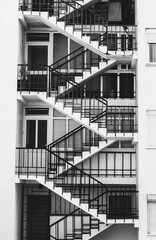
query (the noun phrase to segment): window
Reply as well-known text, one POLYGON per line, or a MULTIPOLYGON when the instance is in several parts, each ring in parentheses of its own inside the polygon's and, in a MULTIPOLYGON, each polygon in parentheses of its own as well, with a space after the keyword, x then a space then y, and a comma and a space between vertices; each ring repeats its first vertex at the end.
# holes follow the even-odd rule
POLYGON ((47 120, 27 120, 26 123, 26 148, 41 148, 39 149, 45 148, 45 146, 47 143, 47 120))
POLYGON ((48 115, 49 113, 49 109, 47 108, 26 108, 25 111, 25 115, 48 115))
POLYGON ((38 65, 43 66, 47 65, 48 57, 48 46, 28 46, 28 64, 32 65, 34 68, 34 65, 38 65))
POLYGON ((151 65, 153 64, 154 66, 156 63, 156 29, 146 29, 146 33, 147 45, 146 44, 147 52, 147 63, 151 65))
POLYGON ((149 62, 156 62, 156 43, 149 43, 149 62))
POLYGON ((116 98, 117 96, 117 74, 110 74, 106 75, 106 73, 103 77, 103 97, 108 98, 116 98))
POLYGON ((133 73, 131 74, 125 73, 121 73, 120 76, 120 98, 133 98, 134 96, 134 77, 133 73))
POLYGON ((156 195, 154 194, 150 194, 148 195, 147 196, 147 234, 152 235, 156 235, 156 195))
POLYGON ((156 148, 156 137, 155 139, 156 133, 156 112, 155 110, 151 111, 153 110, 149 110, 148 112, 147 110, 147 137, 148 143, 147 143, 149 148, 156 148))
POLYGON ((123 195, 119 195, 109 196, 109 213, 108 218, 112 219, 131 218, 132 214, 131 205, 131 196, 124 196, 124 192, 123 195))
POLYGON ((33 33, 29 32, 31 33, 27 33, 27 42, 48 42, 49 40, 49 33, 33 33))

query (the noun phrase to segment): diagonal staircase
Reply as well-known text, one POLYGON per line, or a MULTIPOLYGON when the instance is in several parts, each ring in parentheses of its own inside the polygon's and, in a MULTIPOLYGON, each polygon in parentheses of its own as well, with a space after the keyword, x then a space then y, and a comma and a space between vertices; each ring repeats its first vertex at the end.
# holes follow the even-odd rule
POLYGON ((42 101, 46 102, 51 105, 59 111, 75 120, 77 122, 83 125, 98 134, 102 136, 106 136, 106 120, 107 102, 104 98, 97 95, 92 92, 90 92, 83 86, 75 82, 73 82, 73 78, 71 79, 65 76, 61 73, 51 68, 50 67, 49 80, 49 89, 48 98, 43 98, 39 95, 42 101), (73 86, 71 89, 67 88, 67 84, 73 86), (60 88, 60 87, 65 89, 61 94, 60 88))
POLYGON ((77 49, 66 56, 60 59, 51 65, 49 66, 53 69, 63 73, 66 73, 66 77, 67 76, 71 77, 72 72, 77 73, 75 74, 79 76, 76 76, 74 74, 73 81, 80 84, 84 83, 83 84, 91 78, 92 78, 102 73, 111 67, 112 67, 118 62, 115 60, 106 60, 103 58, 94 53, 87 49, 86 49, 82 46, 77 49))
MULTIPOLYGON (((61 137, 52 143, 47 146, 47 150, 55 152, 58 156, 62 156, 63 153, 67 161, 69 161, 72 165, 76 165, 85 160, 91 157, 110 145, 111 144, 116 140, 106 140, 102 137, 89 130, 83 126, 79 126, 65 135, 61 137)), ((66 169, 66 165, 64 165, 64 172, 66 169)))
POLYGON ((112 225, 107 225, 99 221, 98 219, 94 218, 88 214, 87 214, 82 210, 78 208, 77 209, 55 222, 50 225, 50 239, 60 240, 67 239, 67 240, 76 239, 86 240, 90 239, 96 235, 110 227, 112 225))
POLYGON ((90 8, 85 7, 79 3, 72 0, 67 1, 61 0, 61 1, 54 3, 54 7, 49 8, 49 3, 45 4, 41 3, 34 7, 29 1, 21 1, 19 5, 19 9, 24 16, 38 16, 39 19, 47 25, 51 27, 57 31, 69 37, 99 55, 107 59, 108 58, 107 53, 107 41, 103 41, 104 38, 107 38, 107 20, 101 16, 97 14, 90 8), (64 12, 63 14, 66 14, 63 18, 61 13, 64 12))

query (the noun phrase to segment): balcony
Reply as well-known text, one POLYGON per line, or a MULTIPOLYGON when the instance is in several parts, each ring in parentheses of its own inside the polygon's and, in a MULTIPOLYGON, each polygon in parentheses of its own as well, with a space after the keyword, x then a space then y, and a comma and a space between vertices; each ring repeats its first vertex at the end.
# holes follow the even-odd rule
POLYGON ((130 133, 131 135, 135 135, 133 134, 137 133, 137 107, 135 106, 108 106, 107 111, 107 131, 108 135, 111 135, 111 133, 115 134, 115 136, 116 136, 121 133, 124 137, 125 136, 130 133))

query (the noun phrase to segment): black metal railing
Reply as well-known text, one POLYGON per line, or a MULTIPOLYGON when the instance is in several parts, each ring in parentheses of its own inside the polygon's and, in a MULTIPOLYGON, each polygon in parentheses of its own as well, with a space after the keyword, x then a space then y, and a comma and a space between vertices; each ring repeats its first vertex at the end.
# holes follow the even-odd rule
POLYGON ((83 234, 87 234, 91 235, 91 230, 93 229, 97 229, 95 230, 99 231, 101 222, 97 219, 88 214, 79 208, 77 208, 77 209, 70 213, 64 216, 64 217, 50 225, 50 237, 56 239, 60 240, 61 239, 82 239, 83 234))
POLYGON ((48 160, 49 158, 48 166, 49 172, 48 170, 48 175, 47 180, 52 180, 54 184, 54 187, 62 187, 62 193, 65 192, 69 192, 71 193, 71 197, 79 197, 81 202, 86 202, 86 203, 92 199, 93 199, 98 196, 99 192, 99 188, 102 191, 99 193, 103 193, 107 186, 103 184, 94 178, 90 175, 86 173, 82 170, 73 165, 68 161, 64 158, 59 156, 55 153, 50 151, 48 151, 48 160))
POLYGON ((47 154, 46 149, 44 149, 32 148, 34 149, 22 147, 17 147, 16 150, 16 157, 15 172, 19 177, 22 175, 24 175, 28 177, 31 176, 35 175, 36 177, 39 176, 45 176, 47 169, 48 164, 47 163, 47 154))
POLYGON ((114 52, 120 51, 124 52, 128 51, 132 51, 132 52, 137 50, 137 40, 136 38, 137 26, 134 25, 130 26, 129 25, 125 26, 110 26, 110 25, 108 26, 107 39, 105 38, 102 40, 104 41, 103 45, 105 45, 106 44, 108 48, 108 51, 116 51, 114 52))
POLYGON ((105 116, 107 105, 107 100, 102 97, 99 96, 94 93, 89 91, 83 86, 75 82, 73 82, 73 80, 59 72, 55 70, 51 69, 50 68, 49 81, 49 97, 54 96, 55 96, 55 100, 58 102, 62 102, 64 107, 69 107, 72 109, 72 113, 80 113, 80 117, 83 118, 88 118, 90 123, 91 123, 93 119, 94 119, 97 124, 102 128, 106 127, 106 120, 105 116), (70 84, 73 88, 67 88, 70 84), (101 120, 100 116, 103 115, 102 119, 101 120))
POLYGON ((106 216, 106 220, 111 219, 115 220, 120 219, 124 220, 126 219, 130 219, 135 220, 133 219, 138 219, 138 192, 135 187, 131 186, 126 186, 124 187, 108 187, 106 191, 94 199, 90 200, 89 207, 91 209, 96 207, 98 211, 98 214, 105 214, 106 216))
POLYGON ((53 187, 62 187, 62 194, 65 192, 71 194, 71 198, 79 198, 81 203, 88 203, 88 209, 96 209, 98 214, 102 214, 106 215, 107 219, 131 219, 133 220, 138 218, 137 193, 136 188, 131 186, 117 187, 108 187, 100 182, 96 179, 82 170, 78 168, 52 152, 48 151, 47 155, 44 149, 33 149, 17 148, 17 152, 16 173, 19 178, 23 175, 31 179, 32 175, 36 177, 43 176, 45 177, 45 182, 53 182, 53 187))
POLYGON ((73 30, 76 30, 81 31, 82 35, 87 34, 96 34, 99 36, 105 32, 107 32, 107 20, 101 16, 96 13, 91 7, 87 8, 82 5, 77 1, 71 0, 66 1, 62 0, 61 1, 43 0, 45 1, 38 0, 34 0, 30 1, 26 0, 20 0, 19 5, 19 11, 23 12, 28 11, 32 14, 34 12, 38 12, 39 16, 42 12, 47 12, 48 16, 48 17, 55 16, 59 19, 56 20, 65 22, 65 25, 71 25, 73 26, 73 30))
POLYGON ((91 175, 96 178, 113 177, 114 178, 132 178, 136 177, 136 153, 134 152, 129 152, 125 151, 127 152, 101 152, 96 155, 96 158, 90 158, 84 162, 79 163, 78 167, 87 173, 91 175))
POLYGON ((131 133, 136 133, 138 129, 137 128, 137 106, 110 106, 108 107, 107 108, 107 132, 110 133, 124 133, 122 134, 131 133))
POLYGON ((57 140, 47 146, 49 150, 54 152, 59 156, 60 156, 64 155, 65 159, 73 164, 74 162, 74 157, 77 156, 83 157, 83 153, 87 152, 90 153, 91 153, 91 149, 93 146, 99 148, 99 142, 101 141, 106 142, 105 138, 104 138, 82 126, 79 127, 68 133, 64 136, 57 140))
POLYGON ((48 84, 47 80, 48 82, 49 67, 46 65, 40 65, 22 64, 18 64, 18 70, 17 68, 18 74, 17 91, 21 91, 20 92, 24 91, 33 92, 33 91, 38 92, 47 92, 48 84))
POLYGON ((59 71, 63 70, 70 71, 70 70, 72 71, 81 70, 82 72, 86 70, 90 70, 91 72, 91 67, 98 67, 99 69, 99 62, 106 62, 107 64, 107 60, 94 53, 87 49, 86 50, 83 46, 75 50, 69 54, 50 65, 50 67, 59 71))

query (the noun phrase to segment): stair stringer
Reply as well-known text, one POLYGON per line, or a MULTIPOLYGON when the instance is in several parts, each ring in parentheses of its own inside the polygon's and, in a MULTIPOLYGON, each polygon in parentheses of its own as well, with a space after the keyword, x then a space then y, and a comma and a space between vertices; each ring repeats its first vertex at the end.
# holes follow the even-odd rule
MULTIPOLYGON (((97 150, 93 152, 93 151, 88 153, 88 152, 83 156, 82 157, 82 158, 78 156, 75 156, 74 159, 74 163, 71 164, 74 166, 75 166, 79 164, 89 158, 93 156, 99 152, 106 148, 110 145, 116 141, 117 140, 108 140, 107 143, 104 143, 103 141, 103 146, 101 142, 101 144, 102 146, 98 148, 97 146, 97 150)), ((69 167, 68 169, 63 169, 63 171, 61 172, 58 173, 61 174, 66 171, 70 170, 72 167, 73 166, 69 167)))
POLYGON ((100 230, 95 229, 91 229, 91 235, 87 236, 87 234, 82 234, 82 240, 88 240, 94 237, 104 231, 105 231, 113 225, 114 224, 101 224, 100 226, 100 230))
MULTIPOLYGON (((111 67, 112 67, 116 64, 117 64, 118 61, 116 60, 108 60, 108 63, 102 62, 99 63, 99 69, 92 73, 92 72, 85 77, 86 76, 82 77, 75 77, 75 82, 79 84, 83 84, 88 80, 91 78, 92 78, 100 74, 101 73, 105 72, 107 70, 111 67)), ((70 89, 73 87, 71 86, 69 89, 70 89)))
POLYGON ((112 219, 108 220, 106 214, 97 214, 97 210, 95 209, 88 209, 88 204, 80 204, 80 199, 76 198, 71 199, 71 194, 69 193, 62 194, 62 188, 58 187, 55 187, 55 189, 52 181, 46 182, 44 176, 37 176, 37 177, 34 175, 29 176, 25 175, 21 175, 16 181, 18 184, 20 180, 33 181, 35 181, 39 183, 55 193, 61 197, 79 208, 80 208, 87 213, 91 215, 95 218, 100 220, 103 223, 107 225, 111 226, 114 224, 134 224, 134 227, 137 228, 139 227, 139 219, 133 219, 135 220, 127 219, 112 219))
POLYGON ((40 99, 42 101, 46 103, 54 108, 65 115, 69 116, 71 118, 78 123, 84 126, 90 130, 105 138, 106 138, 106 128, 98 128, 97 124, 95 123, 89 123, 89 119, 87 118, 82 118, 80 117, 80 113, 73 113, 72 115, 72 109, 69 107, 63 107, 63 106, 60 102, 56 102, 54 97, 50 97, 46 98, 44 95, 40 94, 38 94, 38 96, 40 99))
POLYGON ((66 200, 79 208, 80 208, 87 213, 91 215, 95 218, 100 220, 102 222, 106 224, 106 214, 97 214, 97 209, 89 209, 88 204, 80 203, 80 199, 78 198, 71 198, 71 193, 62 193, 62 188, 60 187, 54 187, 54 183, 51 181, 45 181, 45 177, 43 176, 27 176, 22 175, 20 178, 20 180, 36 180, 36 181, 44 186, 58 195, 66 200))

